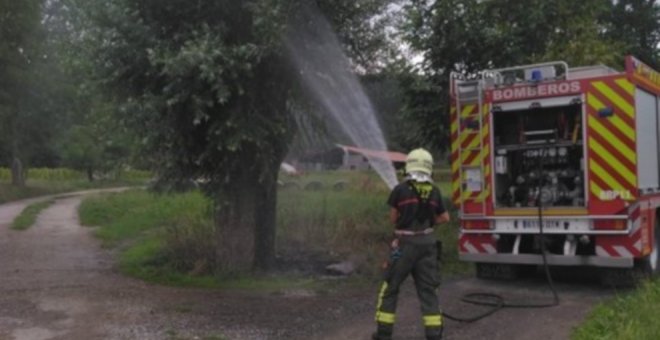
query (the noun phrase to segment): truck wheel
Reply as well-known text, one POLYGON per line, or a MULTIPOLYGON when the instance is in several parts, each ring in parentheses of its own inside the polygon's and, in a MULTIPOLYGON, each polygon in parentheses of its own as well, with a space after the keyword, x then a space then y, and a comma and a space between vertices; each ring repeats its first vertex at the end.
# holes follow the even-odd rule
POLYGON ((611 288, 632 288, 636 286, 641 280, 640 274, 642 272, 636 268, 601 268, 600 271, 601 284, 606 287, 611 288))

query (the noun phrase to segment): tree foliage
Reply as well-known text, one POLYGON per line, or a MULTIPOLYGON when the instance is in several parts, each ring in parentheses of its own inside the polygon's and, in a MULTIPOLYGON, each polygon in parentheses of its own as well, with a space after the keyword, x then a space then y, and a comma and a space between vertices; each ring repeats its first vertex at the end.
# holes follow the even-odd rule
POLYGON ((555 60, 565 60, 572 66, 603 64, 614 66, 623 65, 623 57, 628 53, 638 53, 646 60, 657 60, 658 48, 658 6, 651 1, 634 0, 613 2, 606 0, 587 0, 583 1, 561 0, 492 0, 488 1, 470 0, 411 0, 406 3, 406 20, 403 27, 405 40, 423 57, 423 63, 414 71, 416 80, 406 89, 405 107, 402 113, 410 124, 415 126, 417 131, 423 131, 412 136, 410 143, 432 145, 436 151, 447 150, 448 102, 448 82, 451 71, 469 75, 479 70, 555 60), (429 89, 437 95, 435 100, 428 97, 429 89), (441 117, 441 122, 433 121, 433 117, 441 117))
POLYGON ((624 54, 632 54, 657 69, 660 68, 660 50, 658 47, 660 44, 660 2, 653 0, 620 0, 614 2, 613 8, 608 14, 606 19, 608 25, 606 35, 612 39, 624 43, 624 54))
POLYGON ((244 269, 256 262, 265 267, 272 257, 274 236, 274 198, 277 170, 285 154, 290 134, 290 120, 286 110, 290 79, 278 47, 280 33, 284 26, 285 3, 276 0, 195 2, 178 0, 158 1, 140 1, 115 0, 91 4, 85 1, 72 1, 85 34, 83 42, 94 61, 96 75, 110 91, 116 94, 121 106, 122 119, 142 136, 142 144, 161 181, 176 182, 198 179, 204 180, 206 192, 216 199, 219 242, 218 256, 223 269, 244 269))
MULTIPOLYGON (((223 270, 246 269, 255 263, 266 268, 274 256, 275 193, 278 168, 294 135, 292 105, 295 73, 283 52, 281 37, 290 18, 299 14, 298 9, 308 4, 305 0, 282 0, 218 1, 148 0, 144 1, 114 0, 99 2, 67 0, 68 7, 76 10, 74 22, 80 33, 82 49, 94 64, 95 75, 121 105, 121 119, 139 134, 145 153, 162 181, 173 183, 194 179, 203 181, 205 192, 216 200, 216 222, 218 229, 218 261, 223 270)), ((377 37, 362 21, 384 1, 369 0, 356 3, 352 1, 321 1, 319 5, 335 23, 346 23, 343 38, 350 40, 356 65, 367 64, 363 44, 377 37), (357 40, 368 33, 369 37, 363 41, 357 40)))
POLYGON ((12 182, 17 185, 24 185, 23 164, 33 164, 41 166, 52 165, 57 162, 56 150, 52 147, 58 125, 58 98, 61 75, 54 66, 54 61, 49 53, 48 33, 42 25, 44 4, 42 0, 28 0, 24 1, 0 1, 0 54, 0 148, 1 164, 12 164, 12 182))

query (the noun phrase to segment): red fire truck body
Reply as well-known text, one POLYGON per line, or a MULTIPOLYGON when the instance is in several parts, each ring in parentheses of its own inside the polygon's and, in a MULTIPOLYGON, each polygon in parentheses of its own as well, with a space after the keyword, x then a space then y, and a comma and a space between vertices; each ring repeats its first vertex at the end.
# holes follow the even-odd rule
POLYGON ((472 79, 463 79, 455 73, 451 78, 451 142, 452 202, 459 207, 460 227, 459 251, 461 260, 476 262, 478 273, 488 277, 488 272, 502 266, 517 267, 542 264, 541 249, 545 249, 547 262, 551 265, 608 267, 613 268, 641 268, 650 273, 657 271, 660 242, 660 147, 660 73, 630 55, 626 60, 625 72, 619 72, 605 66, 570 68, 563 61, 484 71, 472 79), (539 233, 543 222, 543 239, 539 233))

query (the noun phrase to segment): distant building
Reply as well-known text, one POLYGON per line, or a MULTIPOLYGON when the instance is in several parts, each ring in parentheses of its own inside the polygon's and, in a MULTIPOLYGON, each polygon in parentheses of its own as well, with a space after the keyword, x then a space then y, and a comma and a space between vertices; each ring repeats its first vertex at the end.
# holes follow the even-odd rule
POLYGON ((370 170, 369 158, 388 161, 392 163, 397 168, 402 167, 406 159, 406 154, 390 151, 382 151, 337 144, 335 148, 320 152, 312 153, 302 157, 298 161, 298 167, 307 170, 335 170, 339 169, 344 170, 370 170))

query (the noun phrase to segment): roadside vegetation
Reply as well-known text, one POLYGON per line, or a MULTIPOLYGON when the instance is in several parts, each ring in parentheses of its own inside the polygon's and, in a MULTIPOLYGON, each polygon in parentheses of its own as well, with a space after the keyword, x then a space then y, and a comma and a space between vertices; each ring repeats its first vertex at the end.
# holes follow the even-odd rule
POLYGON ((27 206, 21 213, 20 215, 16 217, 12 223, 11 228, 15 230, 25 230, 31 227, 35 222, 40 212, 48 207, 54 203, 54 200, 48 200, 46 201, 36 202, 27 206))
MULTIPOLYGON (((387 208, 384 203, 389 191, 377 176, 365 173, 329 172, 282 178, 278 194, 276 271, 284 275, 234 278, 230 280, 215 271, 215 252, 217 241, 214 235, 212 203, 199 192, 160 195, 141 190, 137 190, 88 198, 81 205, 79 210, 82 223, 89 226, 99 226, 95 233, 107 247, 120 249, 119 266, 124 273, 152 282, 187 286, 271 289, 314 286, 314 278, 325 274, 325 265, 349 260, 355 267, 354 278, 367 279, 377 276, 387 251, 387 242, 391 234, 391 227, 387 221, 387 208)), ((468 271, 469 267, 457 261, 456 238, 456 224, 453 222, 438 229, 438 236, 445 244, 443 273, 452 275, 468 271)), ((443 192, 447 191, 446 184, 442 184, 443 192)))
POLYGON ((598 305, 591 313, 583 324, 574 331, 572 340, 587 340, 596 339, 609 340, 622 339, 653 340, 657 339, 660 332, 660 323, 656 321, 660 312, 660 281, 654 280, 645 283, 638 289, 598 305))
POLYGON ((19 186, 11 185, 10 180, 11 177, 10 170, 6 168, 0 168, 0 203, 40 196, 89 189, 110 187, 144 185, 150 179, 151 175, 149 172, 134 170, 128 170, 114 173, 93 181, 89 181, 87 175, 82 172, 64 168, 49 169, 45 168, 37 168, 27 170, 27 181, 25 186, 19 186))

